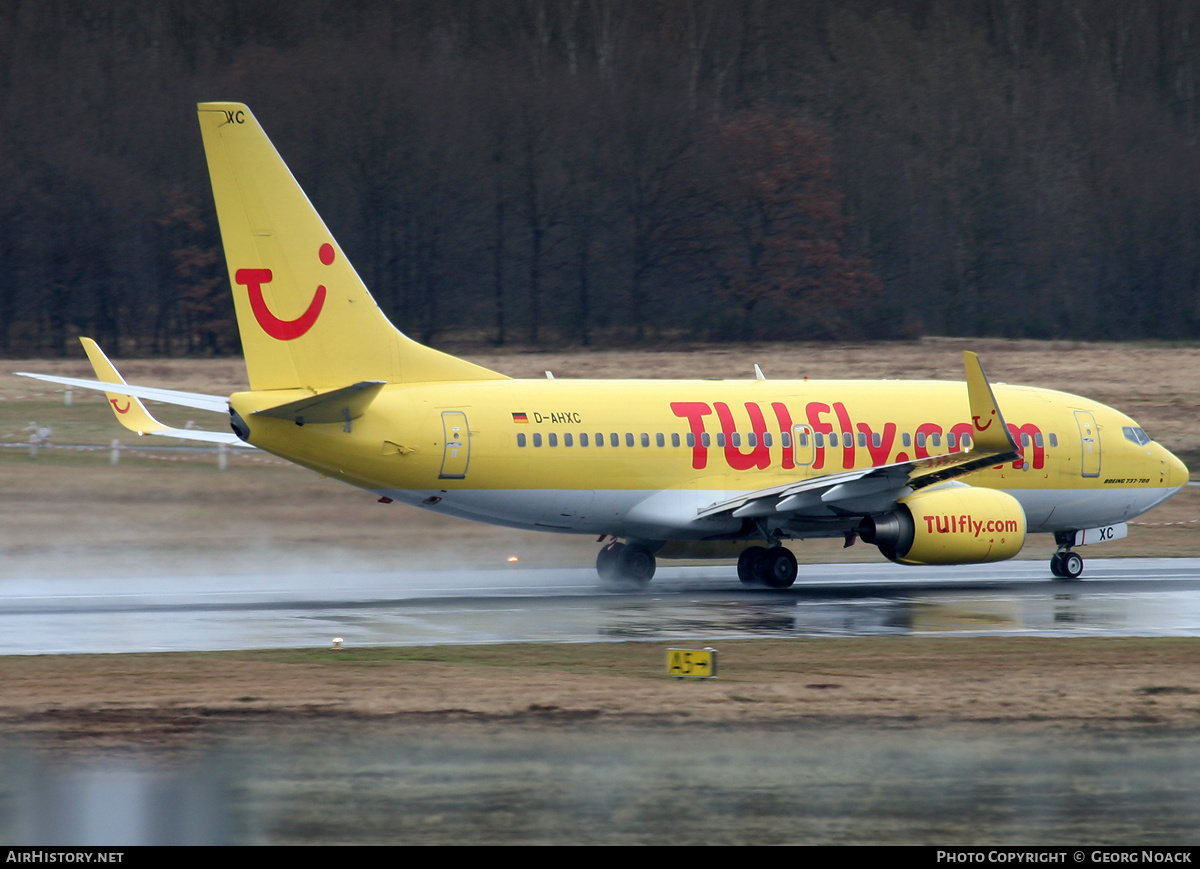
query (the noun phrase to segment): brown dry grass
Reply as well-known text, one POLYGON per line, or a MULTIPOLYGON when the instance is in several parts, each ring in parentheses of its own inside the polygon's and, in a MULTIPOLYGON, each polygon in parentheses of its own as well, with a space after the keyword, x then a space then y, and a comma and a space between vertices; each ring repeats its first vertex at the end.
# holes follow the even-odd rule
POLYGON ((322 721, 388 728, 435 722, 440 728, 482 723, 533 727, 583 721, 620 725, 696 723, 763 726, 773 723, 872 722, 889 726, 967 726, 985 724, 1028 729, 1156 726, 1187 730, 1200 724, 1200 639, 848 638, 722 642, 718 679, 698 682, 666 677, 666 645, 645 643, 254 652, 158 655, 65 656, 0 658, 0 678, 5 686, 0 718, 6 730, 52 745, 89 750, 135 743, 142 749, 168 749, 241 721, 310 727, 322 721))

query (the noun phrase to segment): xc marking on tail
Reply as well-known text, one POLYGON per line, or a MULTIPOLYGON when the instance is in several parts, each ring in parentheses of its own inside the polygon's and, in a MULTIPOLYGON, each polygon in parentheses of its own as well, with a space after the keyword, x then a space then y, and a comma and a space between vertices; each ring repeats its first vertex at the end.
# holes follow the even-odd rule
MULTIPOLYGON (((293 340, 302 336, 309 331, 320 315, 327 292, 324 285, 319 285, 305 312, 296 319, 284 320, 274 315, 270 310, 263 296, 262 285, 272 282, 273 274, 270 269, 238 269, 235 274, 235 283, 247 286, 252 311, 261 328, 270 336, 281 341, 293 340)), ((323 244, 318 253, 322 264, 331 265, 335 255, 332 245, 323 244)))

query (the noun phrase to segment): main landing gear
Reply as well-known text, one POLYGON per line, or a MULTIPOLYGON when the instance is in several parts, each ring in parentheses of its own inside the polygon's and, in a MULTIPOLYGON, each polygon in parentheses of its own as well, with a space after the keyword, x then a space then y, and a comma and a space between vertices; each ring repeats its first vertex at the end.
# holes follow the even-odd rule
POLYGON ((740 581, 745 584, 764 584, 772 588, 786 588, 791 586, 797 577, 798 569, 796 559, 793 553, 785 547, 776 545, 769 548, 761 546, 749 546, 739 556, 737 568, 740 581))
POLYGON ((653 577, 656 569, 656 561, 653 550, 645 544, 634 542, 626 544, 613 540, 604 546, 598 553, 596 564, 597 572, 603 581, 620 581, 640 585, 648 584, 653 577))
MULTIPOLYGON (((633 541, 622 543, 613 538, 601 548, 596 558, 596 569, 601 579, 607 582, 617 582, 640 586, 648 585, 656 570, 655 552, 657 547, 653 541, 633 541)), ((751 546, 743 550, 738 560, 738 574, 740 582, 780 589, 790 587, 795 582, 798 572, 797 562, 793 553, 785 547, 777 544, 769 547, 751 546)))

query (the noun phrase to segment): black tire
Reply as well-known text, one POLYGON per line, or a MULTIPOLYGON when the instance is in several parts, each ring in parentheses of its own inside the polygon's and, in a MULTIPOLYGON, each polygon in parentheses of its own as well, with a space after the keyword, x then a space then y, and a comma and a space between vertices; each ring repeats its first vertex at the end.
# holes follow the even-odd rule
POLYGON ((597 556, 596 565, 597 572, 603 581, 616 581, 619 576, 619 560, 622 552, 625 548, 624 544, 617 542, 613 542, 601 548, 597 556))
POLYGON ((1067 552, 1063 554, 1060 564, 1063 578, 1074 580, 1079 578, 1083 571, 1084 564, 1081 556, 1074 552, 1067 552))
POLYGON ((1062 557, 1064 553, 1060 552, 1056 552, 1050 559, 1050 570, 1055 577, 1064 578, 1065 576, 1062 565, 1062 557))
POLYGON ((794 555, 788 548, 777 546, 766 551, 761 562, 760 568, 765 582, 769 587, 779 589, 790 587, 794 582, 798 573, 797 563, 794 555))
POLYGON ((743 550, 738 559, 737 569, 739 580, 744 584, 750 585, 759 584, 765 581, 760 566, 767 552, 767 548, 760 546, 750 546, 743 550))
POLYGON ((621 551, 617 559, 617 572, 620 579, 640 585, 644 585, 650 582, 654 575, 656 568, 656 560, 652 551, 644 546, 634 545, 626 545, 621 551))

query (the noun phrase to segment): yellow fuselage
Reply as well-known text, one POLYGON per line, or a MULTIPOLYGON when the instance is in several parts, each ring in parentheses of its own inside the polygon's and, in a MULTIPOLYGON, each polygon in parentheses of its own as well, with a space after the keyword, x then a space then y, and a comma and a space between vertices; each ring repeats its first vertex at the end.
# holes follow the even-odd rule
MULTIPOLYGON (((483 520, 594 533, 627 534, 623 513, 662 489, 701 492, 712 502, 725 493, 762 489, 809 478, 960 450, 971 431, 965 384, 930 381, 501 381, 386 386, 362 416, 346 424, 303 425, 252 414, 302 395, 298 390, 240 393, 231 397, 231 406, 247 420, 252 444, 319 472, 384 495, 483 520), (546 522, 548 502, 565 508, 563 523, 546 522), (485 493, 504 494, 508 508, 485 493)), ((1005 490, 1022 502, 1032 532, 1088 527, 1123 521, 1152 507, 1187 482, 1186 467, 1155 442, 1139 442, 1137 423, 1106 405, 1065 393, 1027 387, 995 386, 996 399, 1024 455, 1018 460, 966 475, 969 485, 1005 490)), ((731 528, 713 529, 714 534, 733 535, 731 528)))

